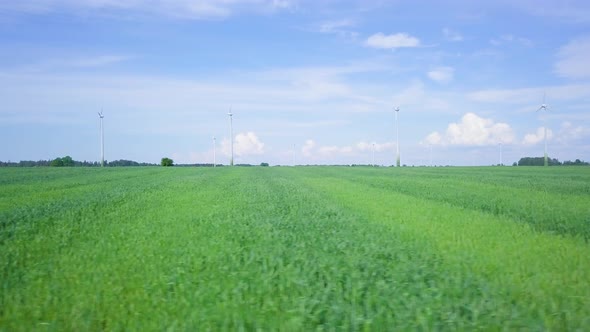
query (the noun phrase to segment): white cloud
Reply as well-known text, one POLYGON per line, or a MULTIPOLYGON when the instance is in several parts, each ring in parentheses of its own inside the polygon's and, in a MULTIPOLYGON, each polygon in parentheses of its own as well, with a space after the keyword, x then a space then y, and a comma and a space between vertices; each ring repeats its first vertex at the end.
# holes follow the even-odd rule
POLYGON ((590 54, 590 37, 586 37, 573 40, 561 48, 557 54, 558 60, 555 65, 555 73, 562 77, 575 79, 590 78, 590 66, 588 66, 588 58, 590 54))
MULTIPOLYGON (((540 127, 535 131, 537 132, 533 133, 526 134, 522 142, 523 145, 533 145, 538 143, 544 141, 544 127, 540 127)), ((547 128, 547 140, 551 140, 553 136, 553 133, 551 129, 547 128)))
POLYGON ((389 35, 385 35, 380 32, 369 37, 366 42, 367 46, 375 48, 392 49, 406 47, 416 47, 420 45, 420 42, 418 38, 409 35, 405 33, 398 33, 389 35))
POLYGON ((443 30, 443 34, 446 40, 456 42, 461 41, 463 40, 463 36, 459 33, 456 31, 452 30, 448 28, 444 28, 443 30))
POLYGON ((491 39, 490 42, 493 46, 499 46, 507 44, 518 44, 522 46, 528 47, 532 47, 534 43, 530 40, 526 38, 521 37, 510 34, 506 34, 497 38, 491 39))
POLYGON ((302 154, 307 157, 311 156, 313 148, 314 149, 316 145, 316 144, 313 140, 309 139, 305 141, 305 143, 301 150, 302 154))
POLYGON ((434 132, 430 134, 425 138, 424 143, 431 145, 450 145, 475 146, 494 145, 500 143, 512 143, 514 140, 514 134, 512 128, 507 123, 497 123, 490 119, 483 118, 473 113, 466 113, 459 123, 453 123, 449 124, 444 135, 442 135, 438 132, 434 132))
MULTIPOLYGON (((235 136, 234 141, 234 155, 240 157, 254 155, 260 155, 264 153, 264 148, 265 144, 261 142, 257 136, 254 132, 248 132, 244 133, 239 133, 235 136)), ((229 140, 227 138, 221 142, 221 152, 227 156, 231 156, 231 145, 229 140)))
POLYGON ((439 67, 432 70, 427 73, 430 79, 439 83, 447 83, 453 80, 454 74, 454 68, 444 66, 446 67, 439 67))
POLYGON ((437 132, 434 132, 430 134, 424 139, 424 143, 428 145, 442 145, 443 143, 443 138, 441 134, 437 132))
POLYGON ((264 145, 259 139, 253 132, 236 134, 234 148, 236 155, 240 156, 253 155, 259 155, 264 153, 264 145))

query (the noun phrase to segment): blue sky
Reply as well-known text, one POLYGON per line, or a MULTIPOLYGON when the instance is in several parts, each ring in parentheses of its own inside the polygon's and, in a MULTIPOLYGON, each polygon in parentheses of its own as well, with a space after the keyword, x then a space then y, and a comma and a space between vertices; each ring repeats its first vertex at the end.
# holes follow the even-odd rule
POLYGON ((78 160, 100 160, 99 110, 105 113, 105 158, 157 162, 166 155, 179 163, 212 163, 213 137, 217 137, 217 162, 228 163, 230 137, 227 113, 231 105, 234 116, 234 145, 237 163, 306 164, 357 164, 374 162, 388 166, 395 162, 396 137, 393 107, 399 106, 399 141, 402 165, 483 165, 514 162, 523 156, 543 156, 543 127, 548 127, 548 155, 561 160, 590 158, 590 4, 586 1, 435 1, 159 0, 24 0, 0 2, 0 161, 37 160, 69 155, 78 160), (545 94, 551 109, 547 115, 536 112, 545 94))

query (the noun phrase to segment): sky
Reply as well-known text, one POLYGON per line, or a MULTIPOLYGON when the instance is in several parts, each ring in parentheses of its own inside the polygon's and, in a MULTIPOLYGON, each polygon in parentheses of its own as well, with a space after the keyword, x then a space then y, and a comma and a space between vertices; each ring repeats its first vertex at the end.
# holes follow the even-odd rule
POLYGON ((235 163, 283 165, 302 164, 395 164, 398 143, 403 165, 474 165, 510 164, 525 156, 543 156, 546 127, 548 156, 561 160, 590 159, 590 2, 583 0, 412 1, 202 0, 0 0, 0 161, 55 159, 69 154, 75 160, 100 161, 100 124, 97 112, 104 112, 105 159, 158 163, 162 157, 172 158, 177 163, 212 163, 215 148, 217 163, 228 164, 231 144, 228 111, 232 111, 235 163), (549 111, 537 112, 544 99, 549 111), (397 123, 393 109, 399 107, 397 123))

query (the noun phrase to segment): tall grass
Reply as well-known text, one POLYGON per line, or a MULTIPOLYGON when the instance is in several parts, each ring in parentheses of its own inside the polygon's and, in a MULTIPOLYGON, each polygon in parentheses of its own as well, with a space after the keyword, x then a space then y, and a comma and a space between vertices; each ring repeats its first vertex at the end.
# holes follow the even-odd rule
POLYGON ((214 169, 126 168, 118 169, 38 169, 0 170, 0 330, 27 330, 378 330, 567 329, 582 329, 590 325, 589 250, 582 221, 587 214, 588 193, 581 190, 570 194, 560 188, 560 181, 571 188, 587 188, 589 181, 587 170, 580 168, 559 177, 518 169, 521 175, 511 182, 512 173, 494 168, 478 169, 220 168, 214 169), (534 208, 544 208, 529 197, 536 198, 575 219, 565 231, 539 225, 564 223, 563 219, 547 216, 537 220, 529 215, 534 208), (526 177, 538 185, 522 188, 526 177), (525 201, 534 205, 517 210, 525 201))

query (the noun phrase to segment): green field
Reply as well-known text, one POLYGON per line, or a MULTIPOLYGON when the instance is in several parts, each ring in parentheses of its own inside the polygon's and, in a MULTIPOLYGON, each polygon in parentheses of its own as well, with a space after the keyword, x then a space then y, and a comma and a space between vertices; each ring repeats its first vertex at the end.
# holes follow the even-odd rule
POLYGON ((573 330, 590 328, 590 167, 531 168, 519 167, 458 168, 385 168, 340 167, 148 168, 62 168, 0 169, 0 330, 12 331, 165 330, 409 330, 514 330, 573 330))

